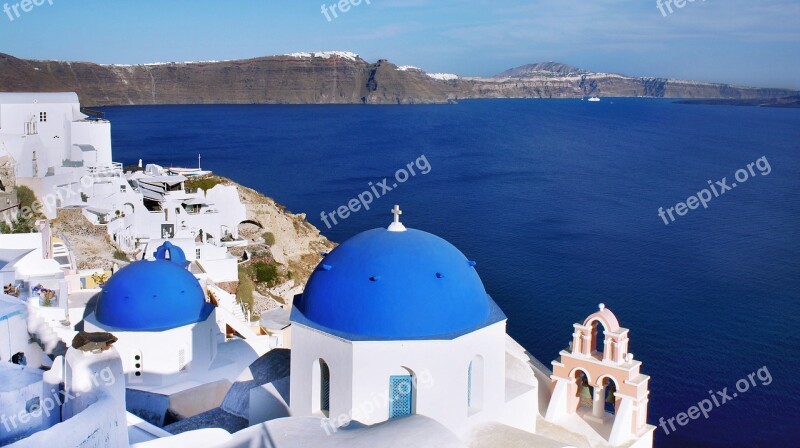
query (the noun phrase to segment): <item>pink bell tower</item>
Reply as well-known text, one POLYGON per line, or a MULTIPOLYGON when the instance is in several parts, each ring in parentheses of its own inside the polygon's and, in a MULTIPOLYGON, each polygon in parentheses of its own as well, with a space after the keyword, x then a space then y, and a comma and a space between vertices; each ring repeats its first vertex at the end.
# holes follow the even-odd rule
POLYGON ((554 388, 545 419, 555 423, 571 416, 578 415, 604 436, 612 446, 625 444, 638 439, 645 446, 652 446, 653 426, 647 425, 647 417, 649 376, 640 373, 641 362, 634 359, 633 354, 629 353, 629 330, 621 327, 615 315, 601 303, 598 311, 586 318, 582 324, 575 323, 569 350, 561 350, 560 360, 552 361, 554 388), (581 409, 581 396, 588 392, 591 400, 591 409, 581 409), (614 403, 614 414, 605 412, 606 400, 614 403), (604 329, 603 335, 598 331, 601 324, 604 329), (598 343, 601 336, 602 346, 598 343))

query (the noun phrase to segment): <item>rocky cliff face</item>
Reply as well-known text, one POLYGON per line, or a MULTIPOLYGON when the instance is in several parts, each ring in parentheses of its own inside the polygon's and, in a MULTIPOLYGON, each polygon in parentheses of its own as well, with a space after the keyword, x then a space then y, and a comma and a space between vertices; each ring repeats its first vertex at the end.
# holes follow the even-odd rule
POLYGON ((362 103, 377 104, 446 102, 447 98, 438 82, 422 74, 398 71, 394 65, 384 61, 372 64, 357 57, 335 54, 326 57, 308 56, 278 56, 226 62, 175 63, 127 66, 107 66, 84 62, 38 61, 24 60, 0 53, 0 91, 76 91, 84 106, 163 104, 297 104, 362 103))
POLYGON ((85 106, 163 104, 391 104, 440 103, 467 98, 574 98, 583 96, 632 97, 738 99, 773 98, 797 94, 790 90, 737 87, 727 85, 652 78, 638 78, 615 74, 593 73, 561 63, 531 64, 506 71, 492 78, 465 78, 429 75, 418 69, 399 68, 386 60, 370 63, 351 53, 309 53, 220 62, 169 63, 127 66, 74 62, 24 60, 0 53, 0 91, 76 91, 85 106))
POLYGON ((533 76, 525 76, 514 78, 503 77, 491 78, 475 78, 459 80, 460 98, 579 98, 583 96, 622 97, 683 98, 736 99, 774 98, 792 95, 792 90, 739 87, 717 84, 675 80, 670 80, 663 78, 635 78, 621 75, 592 73, 562 76, 557 74, 538 73, 533 76))

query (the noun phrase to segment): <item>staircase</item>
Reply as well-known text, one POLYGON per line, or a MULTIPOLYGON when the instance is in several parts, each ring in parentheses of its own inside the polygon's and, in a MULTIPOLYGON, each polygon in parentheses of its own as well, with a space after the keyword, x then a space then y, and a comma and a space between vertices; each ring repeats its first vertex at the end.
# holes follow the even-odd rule
POLYGON ((41 316, 35 306, 28 304, 27 309, 28 316, 27 320, 28 326, 28 333, 34 337, 42 347, 46 354, 54 357, 66 354, 67 346, 58 335, 51 327, 41 316))
POLYGON ((212 284, 208 284, 208 292, 213 295, 218 304, 219 308, 225 309, 237 319, 241 322, 249 325, 248 319, 241 305, 237 301, 235 297, 231 294, 212 284))

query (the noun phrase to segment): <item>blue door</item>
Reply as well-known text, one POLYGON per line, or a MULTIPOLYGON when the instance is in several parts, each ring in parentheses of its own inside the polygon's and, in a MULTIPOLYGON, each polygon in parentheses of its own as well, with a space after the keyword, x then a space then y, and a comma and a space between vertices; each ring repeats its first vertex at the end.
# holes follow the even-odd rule
POLYGON ((411 376, 390 376, 390 403, 389 418, 392 419, 400 417, 407 416, 412 414, 412 404, 413 384, 411 376))

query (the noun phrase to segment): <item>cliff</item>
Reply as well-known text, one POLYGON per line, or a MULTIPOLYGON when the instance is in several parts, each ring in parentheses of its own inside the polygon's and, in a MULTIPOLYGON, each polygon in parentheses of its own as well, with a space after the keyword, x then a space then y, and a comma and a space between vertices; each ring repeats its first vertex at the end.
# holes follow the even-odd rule
POLYGON ((447 98, 439 82, 422 74, 398 71, 394 65, 383 61, 372 64, 346 52, 320 55, 278 56, 223 62, 171 63, 126 66, 114 65, 101 65, 85 62, 37 61, 20 59, 0 53, 0 91, 73 91, 78 93, 82 104, 89 106, 161 104, 303 104, 356 103, 379 104, 446 102, 447 98))
POLYGON ((578 98, 582 96, 731 99, 775 98, 797 94, 792 90, 752 88, 700 82, 653 78, 630 77, 623 75, 591 72, 560 63, 532 64, 509 70, 490 78, 466 78, 453 75, 429 74, 415 67, 399 67, 385 60, 370 63, 349 52, 323 52, 264 57, 244 60, 126 65, 103 65, 87 62, 43 61, 27 60, 0 53, 0 91, 76 91, 85 106, 165 104, 392 104, 445 103, 459 99, 498 98, 578 98))

